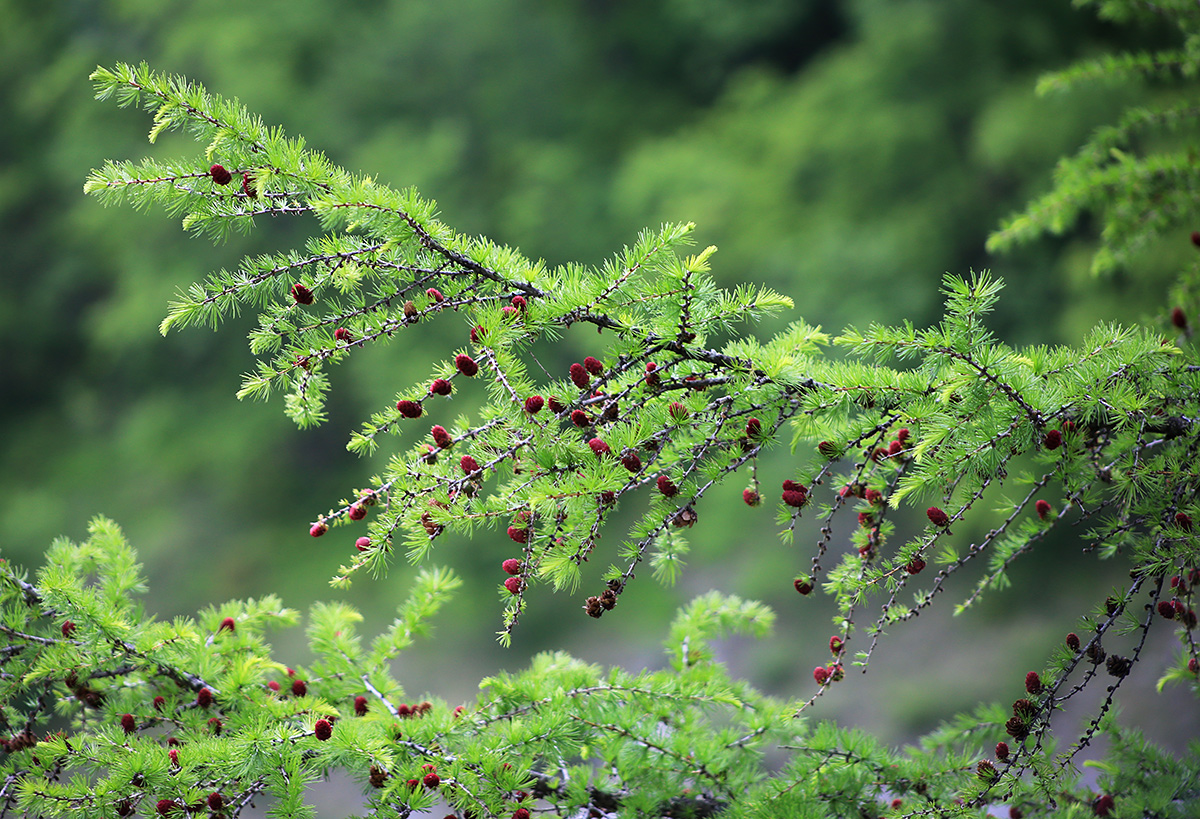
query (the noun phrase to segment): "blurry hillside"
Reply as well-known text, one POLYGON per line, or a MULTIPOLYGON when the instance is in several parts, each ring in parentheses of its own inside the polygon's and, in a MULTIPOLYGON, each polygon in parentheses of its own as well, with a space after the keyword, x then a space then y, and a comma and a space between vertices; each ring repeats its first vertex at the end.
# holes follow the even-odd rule
MULTIPOLYGON (((1096 321, 1161 315, 1173 250, 1148 256, 1137 274, 1097 281, 1087 275, 1087 235, 999 259, 986 257, 983 240, 1000 218, 1046 187, 1054 161, 1128 101, 1129 89, 1105 87, 1047 100, 1032 96, 1036 76, 1103 48, 1161 37, 1154 31, 1115 31, 1055 0, 962 3, 939 0, 668 0, 360 2, 0 0, 0 252, 4 294, 0 301, 0 529, 7 558, 30 565, 55 535, 80 538, 89 517, 101 512, 121 522, 146 561, 153 593, 147 608, 165 618, 219 600, 277 591, 295 608, 332 595, 326 581, 353 546, 346 529, 318 541, 307 536, 308 522, 366 481, 373 468, 344 452, 348 431, 404 384, 425 377, 427 364, 403 338, 338 373, 330 423, 299 433, 275 404, 238 403, 232 396, 251 360, 238 327, 159 336, 156 328, 174 291, 212 269, 297 241, 289 225, 270 225, 218 248, 190 237, 163 215, 103 209, 80 193, 86 172, 106 159, 194 152, 177 137, 146 145, 147 119, 93 102, 86 76, 98 64, 144 60, 231 96, 344 165, 438 199, 445 222, 556 262, 598 262, 647 226, 666 220, 696 221, 700 243, 719 246, 713 265, 725 285, 762 281, 793 297, 803 317, 834 332, 851 323, 937 320, 941 273, 991 267, 1009 283, 992 326, 1011 343, 1072 341, 1096 321)), ((750 510, 732 487, 693 530, 693 568, 679 588, 660 596, 647 580, 601 628, 568 600, 536 599, 511 652, 495 649, 497 565, 510 551, 505 535, 442 547, 440 558, 467 576, 466 591, 419 664, 403 671, 415 689, 465 697, 483 672, 552 645, 606 662, 658 663, 658 643, 675 604, 713 585, 767 601, 780 611, 779 635, 767 645, 727 647, 753 681, 784 694, 804 690, 817 657, 794 653, 795 633, 829 629, 819 604, 802 609, 789 585, 815 537, 779 544, 769 509, 750 510), (479 658, 477 669, 455 664, 461 655, 479 658)), ((962 647, 969 676, 911 683, 910 714, 859 713, 895 737, 948 709, 986 699, 990 656, 1027 643, 1032 658, 1072 624, 1054 617, 1074 604, 1023 607, 1020 587, 962 625, 993 629, 1000 649, 962 647)), ((353 589, 348 598, 379 622, 389 619, 407 571, 401 562, 385 580, 353 589)), ((897 643, 880 654, 867 684, 879 684, 888 663, 939 663, 936 647, 897 643)), ((1078 586, 1092 600, 1121 569, 1101 566, 1078 586)), ((596 341, 582 330, 555 353, 564 367, 596 341)), ((782 446, 763 472, 767 484, 786 477, 788 454, 782 446)), ((444 322, 433 330, 458 338, 466 328, 444 322)))

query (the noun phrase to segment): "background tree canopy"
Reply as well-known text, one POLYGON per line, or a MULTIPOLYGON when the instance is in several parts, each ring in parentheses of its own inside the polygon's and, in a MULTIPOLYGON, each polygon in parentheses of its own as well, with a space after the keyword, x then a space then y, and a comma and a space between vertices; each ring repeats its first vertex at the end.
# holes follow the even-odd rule
MULTIPOLYGON (((230 400, 251 360, 236 327, 218 336, 194 331, 161 339, 155 331, 173 292, 203 271, 286 245, 285 228, 269 228, 214 249, 158 215, 103 210, 80 195, 83 178, 105 157, 144 154, 144 122, 92 100, 87 75, 97 64, 143 60, 228 93, 352 169, 369 169, 393 187, 413 185, 437 200, 447 222, 553 262, 598 262, 647 226, 670 220, 697 221, 699 243, 719 246, 721 284, 763 283, 792 296, 806 320, 837 331, 848 323, 934 321, 942 272, 990 267, 1009 284, 991 325, 1010 343, 1074 341, 1095 322, 1162 315, 1171 263, 1192 250, 1186 242, 1146 251, 1134 275, 1089 276, 1091 238, 1086 230, 1000 259, 986 255, 983 242, 999 220, 1045 187, 1054 161, 1129 101, 1131 89, 1107 85, 1039 99, 1032 91, 1036 76, 1104 48, 1162 44, 1165 30, 1108 27, 1062 3, 840 0, 554 2, 463 0, 444 2, 87 2, 0 0, 0 87, 4 87, 0 219, 6 296, 0 303, 4 390, 0 394, 0 515, 9 557, 31 566, 54 535, 82 538, 87 521, 100 510, 122 523, 145 559, 160 616, 193 611, 211 600, 280 591, 294 608, 330 595, 326 582, 343 555, 326 540, 308 539, 306 524, 354 486, 365 466, 344 451, 343 431, 424 369, 395 346, 366 355, 341 372, 330 424, 299 434, 274 406, 230 400)), ((567 600, 547 599, 508 654, 493 647, 492 576, 507 544, 478 542, 443 552, 469 585, 439 632, 466 648, 429 647, 408 677, 411 688, 473 686, 481 672, 454 668, 462 656, 515 667, 536 649, 566 646, 583 658, 658 663, 658 628, 642 634, 646 616, 664 623, 679 602, 710 586, 730 583, 780 611, 779 633, 824 628, 825 612, 799 611, 779 572, 791 573, 798 560, 776 540, 770 515, 751 516, 736 496, 712 506, 692 540, 716 560, 672 595, 643 595, 598 627, 567 600), (614 639, 625 644, 628 658, 609 657, 614 639)), ((987 698, 992 646, 960 646, 963 671, 916 674, 938 656, 937 646, 905 644, 901 635, 876 662, 876 673, 829 698, 888 737, 927 725, 928 718, 987 698), (885 661, 901 666, 903 654, 915 674, 890 680, 892 714, 867 704, 885 661)), ((1019 583, 1004 601, 967 616, 995 622, 996 643, 1039 646, 1032 633, 1062 631, 1053 615, 1078 608, 1068 601, 1042 602, 1019 583)), ((725 646, 730 659, 755 663, 747 675, 769 690, 796 691, 814 662, 782 642, 725 646)), ((349 600, 383 617, 403 568, 385 582, 353 588, 349 600)), ((567 338, 561 361, 577 360, 588 340, 583 329, 567 338)), ((1110 582, 1101 566, 1077 583, 1090 597, 1110 582)), ((427 331, 458 337, 464 327, 445 322, 427 331)), ((171 156, 173 136, 150 149, 171 156)))

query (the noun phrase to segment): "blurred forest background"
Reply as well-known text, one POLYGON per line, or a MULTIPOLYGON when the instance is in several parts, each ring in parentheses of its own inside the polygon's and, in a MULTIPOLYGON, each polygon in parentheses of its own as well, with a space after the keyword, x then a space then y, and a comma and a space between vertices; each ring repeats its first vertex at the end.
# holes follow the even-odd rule
MULTIPOLYGON (((1136 269, 1097 281, 1087 273, 1094 239, 1085 231, 997 259, 984 253, 984 240, 1001 218, 1047 188, 1054 161, 1138 95, 1178 93, 1166 88, 1093 87, 1047 99, 1033 96, 1038 74, 1105 50, 1163 44, 1167 31, 1112 28, 1061 0, 359 0, 255 0, 0 0, 0 345, 0 545, 6 558, 33 568, 54 536, 83 537, 88 518, 103 512, 124 525, 151 579, 147 611, 166 618, 224 600, 279 592, 290 607, 341 596, 367 613, 366 635, 390 618, 411 570, 401 560, 385 579, 335 593, 326 584, 362 530, 344 527, 313 540, 308 523, 367 481, 374 467, 344 452, 348 432, 400 388, 427 375, 427 358, 462 342, 466 326, 436 322, 335 372, 330 422, 301 433, 284 418, 279 403, 240 403, 232 396, 251 363, 242 320, 217 333, 193 330, 161 338, 156 329, 175 290, 243 256, 298 245, 315 224, 262 222, 256 233, 217 247, 188 237, 172 217, 102 207, 81 193, 85 175, 108 158, 191 154, 205 167, 199 148, 174 136, 146 144, 147 117, 93 101, 87 75, 98 64, 147 60, 157 70, 188 75, 327 153, 334 162, 435 198, 446 223, 554 262, 600 262, 647 226, 674 219, 698 222, 698 242, 720 247, 713 266, 722 284, 765 283, 796 299, 798 314, 834 333, 851 324, 937 321, 941 274, 991 268, 1009 284, 991 326, 1009 343, 1068 343, 1098 321, 1162 320, 1173 265, 1193 249, 1186 239, 1148 251, 1136 269)), ((759 644, 727 640, 723 656, 763 689, 786 696, 811 691, 811 667, 826 660, 832 608, 791 590, 791 578, 808 566, 816 536, 813 520, 790 547, 779 543, 770 506, 746 508, 737 482, 700 508, 689 572, 665 593, 646 574, 603 621, 584 617, 579 600, 536 589, 511 651, 497 648, 499 563, 514 550, 504 533, 439 547, 438 557, 467 579, 456 606, 438 621, 437 639, 402 658, 400 673, 417 700, 427 691, 462 701, 491 670, 520 667, 533 651, 561 647, 594 662, 659 665, 659 644, 675 606, 712 587, 767 601, 780 615, 775 635, 759 644)), ((866 678, 853 674, 823 700, 817 715, 858 723, 895 742, 981 700, 1011 697, 1085 608, 1099 603, 1126 568, 1078 555, 1079 541, 1060 540, 1015 571, 1016 587, 951 622, 952 596, 883 643, 866 678), (1041 573, 1069 570, 1075 596, 1044 600, 1036 581, 1041 573)), ((1170 701, 1153 693, 1155 658, 1138 667, 1143 694, 1125 697, 1126 716, 1170 744, 1170 701)), ((600 342, 581 328, 557 351, 563 369, 600 342)), ((788 476, 793 456, 781 445, 759 473, 769 488, 788 476)), ((299 635, 281 635, 281 661, 300 651, 299 635)), ((1172 656, 1166 628, 1152 650, 1172 656)), ((909 516, 900 536, 924 523, 909 516)))

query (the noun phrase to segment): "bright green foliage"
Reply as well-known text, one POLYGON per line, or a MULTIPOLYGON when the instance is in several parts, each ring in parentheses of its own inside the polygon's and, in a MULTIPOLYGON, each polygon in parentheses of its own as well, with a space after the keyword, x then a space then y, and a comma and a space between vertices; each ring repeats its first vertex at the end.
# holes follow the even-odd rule
MULTIPOLYGON (((599 264, 648 225, 695 220, 697 248, 718 245, 713 271, 722 287, 764 283, 794 298, 806 320, 835 331, 852 322, 936 321, 940 274, 992 265, 1008 286, 992 324, 1006 341, 1074 342, 1101 314, 1126 322, 1155 309, 1164 285, 1126 289, 1068 274, 1090 240, 1046 243, 1010 259, 982 260, 980 237, 1044 185, 1053 161, 1132 96, 1097 84, 1045 100, 1028 93, 1037 74, 1118 43, 1145 43, 1144 30, 1099 27, 1061 0, 1010 0, 1001 5, 843 0, 700 4, 664 0, 598 5, 537 2, 341 3, 107 3, 73 7, 0 0, 7 31, 6 173, 0 177, 7 291, 0 303, 0 333, 8 350, 0 408, 5 424, 0 512, 11 558, 35 566, 42 548, 61 532, 79 538, 89 517, 100 510, 135 530, 150 575, 180 571, 160 611, 192 612, 209 601, 204 574, 167 556, 178 549, 230 568, 224 578, 228 596, 251 597, 285 586, 301 609, 327 593, 322 588, 339 561, 321 561, 329 540, 311 543, 299 560, 278 561, 243 543, 278 544, 334 496, 359 486, 363 466, 326 448, 423 373, 429 362, 381 349, 331 371, 330 425, 298 435, 275 404, 249 407, 227 399, 239 373, 256 369, 244 346, 253 311, 218 332, 181 332, 156 342, 150 338, 170 299, 205 274, 288 249, 302 252, 312 220, 273 218, 219 246, 195 239, 162 213, 97 208, 95 198, 78 196, 81 181, 106 158, 179 160, 193 153, 178 130, 144 145, 150 115, 87 102, 92 86, 81 79, 97 66, 144 59, 160 70, 182 73, 240 101, 270 127, 280 125, 347 169, 437 198, 440 218, 460 231, 518 247, 533 258, 599 264), (54 507, 67 497, 77 511, 65 517, 29 511, 54 507), (153 512, 143 515, 146 484, 164 501, 153 512)), ((555 350, 553 372, 593 351, 594 328, 575 327, 555 350)), ((696 548, 734 515, 749 515, 733 493, 689 535, 696 548)), ((422 327, 423 346, 446 349, 462 338, 462 325, 449 315, 422 327)), ((476 394, 456 397, 453 415, 475 415, 476 394)), ((758 515, 755 538, 770 540, 770 515, 758 515)), ((473 583, 488 569, 455 566, 473 583)))
MULTIPOLYGON (((710 270, 714 247, 689 256, 691 224, 662 225, 600 266, 551 266, 440 223, 433 202, 344 171, 244 110, 185 80, 125 65, 93 73, 98 96, 153 112, 151 136, 182 129, 206 146, 197 160, 106 164, 85 186, 104 201, 165 209, 194 233, 220 239, 265 217, 313 216, 320 230, 298 250, 249 259, 179 293, 160 329, 221 322, 244 308, 258 314, 249 342, 258 363, 239 396, 285 391, 284 410, 301 427, 323 422, 330 365, 394 337, 407 350, 420 349, 421 324, 458 316, 462 344, 431 352, 427 378, 403 388, 349 440, 352 452, 390 454, 383 471, 314 522, 313 536, 371 515, 367 539, 333 578, 340 587, 363 568, 378 575, 401 548, 412 563, 428 563, 446 530, 506 532, 515 545, 503 587, 501 642, 508 642, 539 587, 577 595, 590 559, 609 566, 581 608, 596 619, 616 607, 645 563, 658 582, 675 583, 690 558, 686 532, 702 520, 705 497, 737 479, 748 503, 774 502, 782 537, 792 542, 802 515, 818 516, 821 536, 804 571, 780 573, 803 595, 820 586, 836 604, 830 662, 813 670, 815 693, 802 703, 777 702, 728 677, 711 641, 726 634, 766 635, 774 616, 764 605, 711 591, 681 611, 667 636, 669 670, 632 673, 544 653, 527 669, 483 679, 478 702, 459 710, 433 696, 413 707, 390 667, 461 584, 449 571, 423 567, 391 627, 367 645, 354 632, 361 615, 342 602, 315 605, 307 619, 311 665, 285 670, 262 641, 264 628, 297 620, 274 599, 227 604, 167 625, 148 620, 130 599, 142 586, 133 556, 113 523, 97 520, 86 544, 56 543, 34 583, 3 566, 5 779, 1 814, 150 815, 209 809, 237 814, 257 792, 274 796, 273 815, 310 815, 304 792, 336 768, 364 783, 369 814, 404 816, 442 802, 458 816, 522 816, 522 807, 560 815, 680 816, 977 815, 1001 803, 1031 815, 1194 816, 1200 751, 1171 760, 1112 722, 1114 701, 1155 629, 1172 629, 1182 649, 1160 678, 1196 688, 1196 604, 1200 368, 1186 309, 1158 326, 1097 326, 1078 346, 1012 348, 987 329, 1002 283, 986 273, 944 278, 945 316, 934 328, 872 326, 831 336, 800 321, 765 342, 743 335, 743 323, 782 311, 791 301, 763 287, 721 291, 710 270), (896 752, 853 730, 810 723, 803 711, 870 656, 889 624, 917 617, 964 568, 987 563, 959 608, 1007 585, 1013 562, 1071 531, 1096 556, 1124 560, 1130 581, 1100 600, 1008 709, 990 705, 946 723, 913 749, 896 752), (1050 729, 1053 712, 1097 681, 1110 681, 1100 708, 1080 736, 1061 738, 1050 729), (543 366, 543 353, 577 323, 602 334, 593 355, 557 374, 543 366), (1078 784, 1077 757, 1102 734, 1113 738, 1098 796, 1078 784), (758 454, 790 432, 797 463, 788 476, 761 476, 758 454), (469 389, 487 398, 476 416, 442 417, 445 395, 469 389), (637 512, 622 537, 611 532, 615 509, 637 512), (52 717, 69 722, 69 734, 41 737, 52 717), (178 740, 173 759, 160 739, 178 740), (834 528, 855 512, 858 526, 834 528)), ((1099 267, 1129 263, 1131 250, 1196 208, 1188 167, 1174 148, 1130 160, 1126 144, 1140 127, 1190 122, 1189 110, 1145 108, 1099 135, 1059 172, 1059 189, 999 233, 998 244, 1061 230, 1090 209, 1107 221, 1099 267)), ((1152 58, 1098 60, 1052 82, 1161 70, 1152 58)), ((1160 8, 1190 34, 1190 9, 1171 3, 1160 8)), ((1103 3, 1114 20, 1137 14, 1143 4, 1103 3)), ((1191 46, 1163 60, 1191 76, 1191 46)), ((1183 272, 1179 292, 1193 294, 1200 266, 1183 272)))
MULTIPOLYGON (((745 682, 731 680, 708 641, 734 631, 766 636, 773 614, 760 605, 713 592, 695 600, 675 619, 665 646, 671 667, 637 673, 583 663, 561 652, 540 654, 526 670, 483 679, 477 701, 457 706, 434 697, 412 704, 386 662, 424 631, 457 582, 443 571, 420 575, 394 626, 366 649, 353 629, 359 614, 343 604, 316 605, 307 618, 313 664, 288 668, 272 659, 265 631, 295 624, 299 617, 271 599, 230 604, 169 624, 149 620, 131 608, 129 592, 143 589, 132 552, 114 523, 98 518, 84 544, 56 543, 33 583, 0 566, 6 741, 2 815, 147 816, 205 812, 234 816, 265 793, 271 816, 313 816, 305 794, 336 769, 363 784, 365 816, 404 817, 416 810, 451 810, 461 815, 511 817, 522 806, 564 817, 588 809, 624 816, 822 817, 832 815, 978 815, 954 802, 996 791, 1014 806, 1061 816, 1091 799, 1068 767, 1046 771, 1054 790, 1006 776, 994 786, 974 769, 1005 714, 994 708, 944 726, 918 747, 895 753, 858 731, 792 717, 793 705, 764 697, 745 682), (35 730, 49 724, 59 730, 44 736, 35 730)), ((1101 730, 1114 741, 1101 778, 1126 806, 1148 806, 1156 817, 1181 817, 1199 795, 1200 759, 1174 760, 1106 720, 1101 730)))
MULTIPOLYGON (((474 340, 433 365, 429 381, 397 394, 397 406, 375 414, 349 442, 351 451, 372 453, 383 437, 415 426, 399 407, 405 401, 431 410, 440 399, 428 390, 436 377, 464 390, 469 377, 487 382, 490 401, 478 421, 444 425, 455 444, 434 462, 422 441, 404 461, 393 459, 370 497, 382 506, 371 527, 372 547, 343 568, 338 583, 364 568, 379 572, 397 528, 407 529, 406 551, 413 562, 425 559, 442 529, 525 524, 530 558, 521 576, 572 590, 580 583, 579 564, 590 556, 607 510, 624 495, 669 474, 684 502, 662 497, 634 528, 605 578, 618 594, 648 556, 661 579, 673 580, 687 547, 672 529, 690 525, 685 517, 714 483, 750 461, 758 448, 741 446, 742 430, 751 412, 767 413, 765 438, 784 421, 803 369, 787 359, 811 350, 822 335, 801 329, 779 342, 787 347, 770 375, 755 366, 753 347, 740 344, 735 355, 703 346, 740 323, 791 305, 789 300, 761 287, 721 293, 708 274, 713 248, 682 258, 691 225, 672 225, 643 233, 615 259, 595 270, 570 265, 552 270, 482 239, 457 235, 433 217, 434 205, 411 190, 398 192, 340 171, 236 106, 217 101, 183 80, 156 75, 146 67, 120 66, 93 74, 99 96, 155 110, 156 127, 183 127, 190 111, 196 136, 208 145, 203 162, 215 160, 248 182, 240 187, 179 166, 110 164, 90 177, 85 188, 107 202, 158 204, 185 217, 186 226, 221 236, 228 224, 247 229, 259 215, 313 214, 328 233, 309 241, 306 251, 247 261, 235 275, 222 271, 178 296, 161 328, 214 323, 244 305, 261 311, 250 349, 261 357, 258 372, 247 375, 240 396, 263 397, 275 388, 289 391, 284 409, 302 427, 323 420, 327 366, 450 309, 468 316, 474 340), (618 336, 580 377, 539 384, 531 377, 529 347, 536 339, 554 339, 574 323, 588 323, 618 336), (538 393, 563 408, 527 413, 524 400, 538 393), (626 474, 610 468, 615 459, 639 453, 640 467, 626 474), (480 468, 467 475, 461 461, 469 454, 480 468), (648 365, 654 364, 658 385, 647 382, 648 365), (588 446, 602 435, 607 453, 588 446), (812 340, 797 346, 797 332, 812 340), (469 355, 470 369, 455 365, 469 355)), ((519 593, 505 609, 505 639, 524 606, 519 593)), ((318 524, 339 524, 351 513, 351 503, 322 517, 318 524)))
MULTIPOLYGON (((1011 217, 989 240, 989 250, 1003 250, 1046 234, 1060 235, 1074 227, 1085 213, 1097 217, 1103 226, 1103 245, 1093 258, 1092 271, 1102 273, 1129 267, 1137 251, 1143 250, 1150 241, 1194 220, 1197 212, 1195 190, 1200 178, 1194 159, 1196 147, 1194 135, 1200 112, 1192 99, 1160 102, 1129 108, 1116 125, 1099 128, 1074 156, 1062 159, 1056 168, 1054 190, 1030 203, 1025 211, 1011 217)), ((1200 22, 1195 5, 1187 2, 1143 3, 1122 1, 1078 3, 1099 6, 1102 15, 1121 22, 1140 17, 1156 20, 1166 18, 1184 34, 1184 48, 1098 57, 1042 78, 1037 87, 1040 94, 1057 93, 1087 81, 1162 81, 1181 76, 1192 80, 1200 69, 1200 22)))

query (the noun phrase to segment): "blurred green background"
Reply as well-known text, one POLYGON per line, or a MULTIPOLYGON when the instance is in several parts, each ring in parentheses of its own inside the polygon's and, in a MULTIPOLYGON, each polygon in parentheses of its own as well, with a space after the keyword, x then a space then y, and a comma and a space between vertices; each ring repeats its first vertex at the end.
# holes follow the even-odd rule
MULTIPOLYGON (((85 174, 108 158, 188 154, 205 166, 198 149, 174 136, 148 146, 146 116, 92 101, 87 75, 98 64, 145 60, 158 70, 188 75, 323 150, 337 163, 435 198, 446 222, 549 260, 596 263, 633 239, 639 228, 669 220, 697 221, 697 242, 720 247, 713 266, 721 284, 765 283, 795 298, 799 315, 832 331, 867 322, 937 321, 941 274, 991 268, 1009 283, 992 327, 1013 344, 1072 342, 1098 320, 1161 320, 1172 265, 1188 244, 1152 249, 1136 272, 1097 281, 1086 273, 1093 241, 1087 231, 1002 258, 987 257, 983 241, 1001 218, 1047 187, 1054 161, 1134 98, 1135 90, 1104 85, 1044 100, 1031 93, 1038 74, 1100 51, 1165 42, 1168 31, 1111 28, 1057 0, 483 0, 233 1, 203 0, 0 0, 0 277, 0 546, 8 559, 33 567, 53 536, 83 538, 87 519, 101 512, 122 523, 145 563, 151 586, 146 608, 159 617, 193 613, 206 604, 278 591, 293 608, 341 595, 367 612, 366 634, 389 620, 412 570, 402 563, 385 579, 336 594, 326 584, 359 533, 346 528, 312 540, 307 524, 375 471, 343 449, 350 429, 404 385, 427 374, 423 351, 438 354, 464 331, 444 321, 336 371, 330 423, 302 433, 285 421, 279 404, 240 403, 232 396, 251 365, 244 318, 215 333, 191 330, 160 338, 156 328, 175 289, 242 256, 297 245, 316 223, 264 221, 256 233, 217 247, 189 237, 166 215, 104 208, 81 194, 85 174)), ((415 698, 427 691, 461 701, 490 670, 520 667, 532 651, 562 646, 589 660, 638 666, 661 663, 658 642, 676 605, 711 587, 765 600, 780 613, 776 634, 764 643, 724 642, 721 654, 756 684, 785 696, 809 692, 813 665, 825 662, 831 608, 793 593, 789 579, 809 564, 815 527, 785 548, 776 537, 771 508, 747 509, 736 484, 699 510, 690 570, 677 588, 662 593, 647 576, 600 622, 584 617, 577 600, 536 591, 511 651, 496 648, 498 566, 512 545, 503 534, 442 546, 439 556, 467 579, 458 601, 437 623, 437 640, 404 657, 398 670, 415 698)), ((1061 541, 1016 570, 1016 588, 950 623, 950 598, 884 643, 869 674, 831 692, 818 714, 860 723, 896 742, 981 699, 1012 697, 1058 639, 1124 574, 1061 541), (1055 599, 1044 599, 1046 571, 1063 574, 1055 599)), ((1127 698, 1130 715, 1168 741, 1169 700, 1150 693, 1127 698)), ((1137 682, 1149 691, 1159 662, 1172 657, 1171 639, 1162 629, 1137 682)), ((789 474, 791 456, 780 446, 760 473, 768 486, 789 474)), ((279 660, 304 662, 298 635, 282 635, 279 660)), ((573 352, 592 342, 582 331, 567 340, 573 352)))

